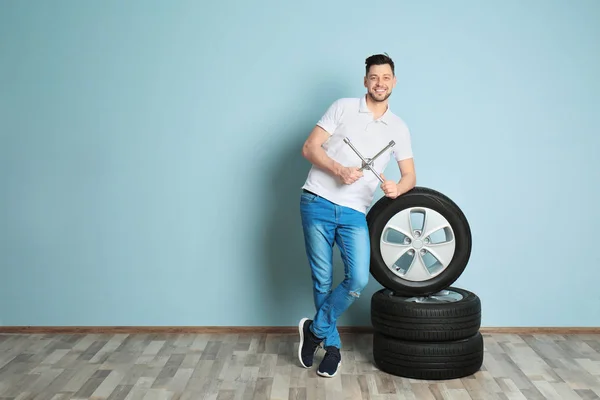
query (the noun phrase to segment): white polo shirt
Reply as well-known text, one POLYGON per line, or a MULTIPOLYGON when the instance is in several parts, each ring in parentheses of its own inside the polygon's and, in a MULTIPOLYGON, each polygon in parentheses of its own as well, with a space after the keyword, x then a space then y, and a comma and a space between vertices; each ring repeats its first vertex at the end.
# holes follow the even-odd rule
MULTIPOLYGON (((344 140, 346 136, 365 159, 373 157, 393 140, 395 145, 379 156, 374 162, 374 169, 379 173, 383 173, 391 159, 398 161, 413 157, 412 151, 410 133, 404 121, 388 109, 380 118, 375 120, 372 112, 368 109, 365 96, 358 98, 343 98, 335 101, 317 123, 321 127, 331 135, 327 142, 323 146, 328 156, 344 166, 349 167, 353 166, 360 167, 363 162, 344 140)), ((366 213, 373 200, 374 194, 381 183, 373 173, 367 169, 363 169, 363 176, 351 185, 344 184, 336 177, 325 171, 313 165, 302 188, 310 191, 336 204, 354 209, 361 212, 366 213)))

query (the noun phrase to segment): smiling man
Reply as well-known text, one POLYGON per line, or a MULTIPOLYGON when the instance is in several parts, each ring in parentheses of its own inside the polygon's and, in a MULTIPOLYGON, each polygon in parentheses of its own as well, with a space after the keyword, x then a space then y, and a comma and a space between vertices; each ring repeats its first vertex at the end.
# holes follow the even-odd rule
POLYGON ((386 197, 395 198, 413 188, 416 183, 416 179, 409 131, 405 123, 389 109, 388 100, 397 81, 395 74, 394 62, 385 53, 367 57, 364 84, 367 94, 358 98, 343 98, 335 101, 317 123, 304 144, 301 154, 313 164, 301 193, 300 206, 306 251, 311 272, 316 313, 313 319, 303 318, 299 323, 300 342, 298 354, 300 364, 306 368, 312 367, 314 355, 322 343, 326 353, 317 371, 320 376, 333 377, 341 364, 341 342, 337 327, 337 320, 361 294, 369 279, 370 246, 366 215, 377 188, 381 187, 386 197), (345 137, 349 139, 355 148, 366 158, 372 158, 393 140, 396 145, 372 161, 375 171, 383 172, 392 158, 397 161, 401 174, 399 182, 388 180, 382 175, 383 183, 368 169, 360 170, 362 161, 349 145, 344 142, 345 137), (345 279, 332 291, 334 244, 338 245, 345 269, 345 279))

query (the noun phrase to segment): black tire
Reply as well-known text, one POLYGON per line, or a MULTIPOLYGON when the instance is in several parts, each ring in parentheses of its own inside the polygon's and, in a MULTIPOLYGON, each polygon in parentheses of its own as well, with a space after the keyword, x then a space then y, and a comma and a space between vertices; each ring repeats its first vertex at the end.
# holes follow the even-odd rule
POLYGON ((484 351, 484 345, 483 338, 479 332, 472 336, 458 341, 438 342, 421 342, 403 341, 386 336, 376 331, 373 337, 373 355, 375 366, 384 372, 394 375, 407 378, 429 380, 440 380, 461 378, 472 375, 480 370, 483 363, 484 351))
MULTIPOLYGON (((460 277, 467 265, 471 255, 472 241, 470 226, 462 210, 448 197, 434 190, 421 187, 417 187, 395 199, 383 197, 374 204, 367 214, 367 219, 371 245, 371 257, 370 270, 371 274, 382 286, 391 290, 398 294, 410 296, 432 294, 450 286, 460 277), (389 231, 384 227, 395 215, 412 207, 419 208, 428 212, 435 211, 447 220, 452 231, 455 244, 454 253, 447 267, 442 271, 425 280, 410 280, 397 273, 392 272, 392 267, 388 267, 382 256, 380 245, 380 240, 389 231)), ((413 257, 420 257, 416 249, 413 257)), ((418 238, 411 238, 414 244, 418 238)))
POLYGON ((454 287, 448 287, 449 297, 457 295, 458 300, 451 302, 445 302, 431 303, 414 301, 415 297, 398 296, 388 289, 382 289, 374 293, 371 299, 371 321, 375 330, 387 336, 403 340, 427 342, 446 341, 454 341, 473 336, 479 331, 481 323, 481 301, 477 295, 467 290, 454 287))

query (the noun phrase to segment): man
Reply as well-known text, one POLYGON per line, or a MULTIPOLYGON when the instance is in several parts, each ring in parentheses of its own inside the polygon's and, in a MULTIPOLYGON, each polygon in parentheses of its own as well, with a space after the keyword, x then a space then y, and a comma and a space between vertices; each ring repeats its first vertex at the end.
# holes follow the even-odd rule
POLYGON ((370 246, 366 215, 378 185, 387 197, 395 198, 415 187, 416 181, 409 130, 403 121, 389 110, 388 99, 397 82, 392 59, 386 55, 378 54, 367 58, 364 85, 367 90, 362 98, 343 98, 334 102, 318 122, 303 145, 302 155, 313 164, 301 193, 300 206, 306 251, 311 271, 316 314, 313 320, 304 317, 299 323, 300 343, 298 354, 301 365, 307 368, 312 366, 314 356, 322 342, 326 353, 316 372, 321 376, 334 377, 341 363, 341 342, 336 323, 339 317, 357 299, 368 282, 370 271, 370 246), (369 169, 359 170, 363 162, 343 139, 347 137, 364 158, 372 158, 393 140, 396 145, 374 160, 373 166, 376 171, 383 172, 393 156, 397 162, 401 173, 399 182, 385 179, 382 173, 383 185, 369 169), (334 243, 338 245, 345 268, 345 280, 332 292, 333 265, 332 260, 334 243))

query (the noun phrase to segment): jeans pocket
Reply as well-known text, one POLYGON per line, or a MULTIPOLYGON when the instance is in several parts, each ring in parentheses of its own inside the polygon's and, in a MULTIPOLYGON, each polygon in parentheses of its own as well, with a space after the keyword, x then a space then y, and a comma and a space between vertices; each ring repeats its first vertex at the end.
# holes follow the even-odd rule
POLYGON ((315 201, 318 197, 317 195, 311 193, 303 192, 301 195, 301 203, 304 204, 309 204, 315 201))

